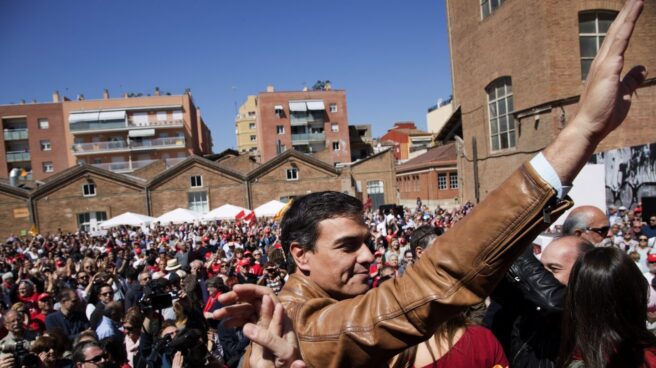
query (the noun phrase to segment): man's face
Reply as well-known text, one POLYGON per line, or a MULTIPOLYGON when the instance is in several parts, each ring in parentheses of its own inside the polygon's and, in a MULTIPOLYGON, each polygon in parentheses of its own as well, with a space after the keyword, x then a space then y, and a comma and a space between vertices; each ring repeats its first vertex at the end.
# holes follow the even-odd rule
POLYGON ((651 216, 649 220, 649 225, 652 227, 656 227, 656 216, 651 216))
POLYGON ((649 262, 647 263, 649 272, 653 274, 656 274, 656 262, 649 262))
POLYGON ((569 276, 572 268, 576 261, 579 254, 575 239, 567 237, 555 240, 546 247, 542 253, 540 260, 546 269, 553 274, 556 279, 563 285, 568 285, 569 276))
POLYGON ((368 290, 369 264, 375 259, 365 244, 365 240, 369 237, 369 231, 365 225, 350 218, 339 217, 321 221, 318 226, 318 236, 313 252, 306 252, 306 263, 298 266, 308 274, 310 279, 323 289, 332 297, 338 299, 347 299, 364 293, 368 290))
POLYGON ((96 346, 92 346, 84 349, 84 362, 78 367, 85 367, 83 368, 92 367, 104 367, 108 357, 107 356, 106 352, 96 346))
POLYGON ((110 303, 113 299, 114 293, 111 287, 105 287, 107 286, 103 287, 102 287, 100 291, 99 298, 102 303, 106 305, 110 303))
POLYGON ((38 301, 38 306, 41 311, 46 315, 53 310, 52 300, 49 298, 45 298, 43 299, 38 301))
POLYGON ((609 222, 606 216, 600 214, 596 214, 590 219, 589 224, 586 230, 581 233, 581 237, 595 244, 599 243, 608 236, 609 228, 609 222))
POLYGON ((61 302, 62 306, 68 310, 77 310, 80 308, 81 304, 79 303, 79 299, 76 292, 71 291, 68 296, 67 299, 61 302))
POLYGON ((23 325, 21 315, 18 313, 11 313, 5 317, 4 323, 7 330, 15 335, 21 335, 23 331, 23 325))

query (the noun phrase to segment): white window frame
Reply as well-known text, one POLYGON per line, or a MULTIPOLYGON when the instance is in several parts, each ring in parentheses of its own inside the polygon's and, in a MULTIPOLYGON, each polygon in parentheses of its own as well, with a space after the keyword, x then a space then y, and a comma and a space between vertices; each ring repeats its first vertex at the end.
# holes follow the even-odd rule
POLYGON ((276 128, 276 133, 279 135, 284 135, 285 133, 285 129, 284 125, 277 125, 276 128))
POLYGON ((599 50, 608 30, 604 32, 600 29, 600 24, 599 17, 601 14, 612 15, 614 19, 617 15, 617 12, 609 10, 595 10, 591 11, 586 11, 580 12, 578 21, 579 27, 579 44, 581 67, 581 79, 585 81, 591 64, 599 50), (594 37, 596 46, 594 55, 584 57, 582 54, 582 38, 594 37), (594 22, 595 28, 594 32, 581 32, 580 28, 581 24, 581 16, 594 15, 594 22), (588 63, 587 70, 584 67, 584 62, 588 63))
POLYGON ((250 142, 256 142, 257 140, 257 136, 255 135, 250 135, 250 142))
POLYGON ((48 118, 39 118, 38 121, 38 128, 44 130, 49 129, 49 122, 48 118))
POLYGON ((458 189, 459 187, 459 179, 457 174, 452 173, 450 174, 449 175, 449 187, 452 189, 458 189))
POLYGON ((209 208, 208 191, 193 191, 188 193, 188 209, 192 210, 196 212, 204 214, 209 212, 209 208))
POLYGON ((249 123, 249 129, 252 130, 256 129, 256 123, 249 123))
POLYGON ((438 190, 444 190, 448 189, 447 173, 439 173, 437 175, 439 176, 437 177, 438 183, 438 190))
POLYGON ((481 19, 484 19, 490 15, 497 9, 502 5, 505 0, 481 0, 480 3, 481 15, 481 19))
POLYGON ((49 161, 42 163, 43 172, 47 173, 51 173, 54 172, 54 166, 53 162, 49 161))
POLYGON ((332 142, 332 150, 335 151, 339 151, 340 149, 340 145, 338 141, 334 141, 336 142, 332 142))
POLYGON ((202 175, 192 175, 190 178, 190 184, 191 188, 202 188, 203 186, 203 179, 202 175))
POLYGON ((490 151, 495 152, 515 148, 517 144, 516 137, 516 126, 513 114, 514 108, 512 86, 512 81, 510 77, 502 77, 492 82, 486 89, 486 94, 488 102, 488 120, 490 136, 490 151), (506 142, 507 146, 504 147, 502 137, 506 135, 506 142), (501 95, 497 94, 497 89, 502 85, 501 95), (506 128, 502 130, 502 121, 506 121, 506 128))
POLYGON ((331 123, 331 132, 339 132, 339 123, 331 123))
POLYGON ((286 180, 290 181, 294 181, 299 180, 299 169, 297 168, 288 168, 286 171, 286 180))
POLYGON ((95 183, 85 183, 87 184, 83 184, 82 193, 83 193, 83 197, 93 197, 97 195, 97 190, 95 183))
POLYGON ((330 103, 329 108, 331 110, 328 110, 332 113, 334 113, 338 112, 338 109, 337 104, 333 104, 335 103, 331 104, 330 103))
POLYGON ((168 121, 168 115, 166 111, 158 111, 156 114, 156 120, 159 121, 168 121))
POLYGON ((50 140, 40 140, 40 144, 42 152, 43 151, 51 151, 52 149, 51 143, 50 140))
POLYGON ((172 114, 172 120, 175 121, 180 120, 184 120, 184 115, 182 110, 174 110, 172 114))

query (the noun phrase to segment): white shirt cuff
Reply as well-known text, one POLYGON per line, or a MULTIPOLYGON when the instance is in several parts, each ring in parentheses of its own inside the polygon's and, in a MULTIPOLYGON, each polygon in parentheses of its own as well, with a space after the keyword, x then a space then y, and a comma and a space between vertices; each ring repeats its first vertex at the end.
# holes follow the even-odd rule
POLYGON ((571 186, 564 186, 561 182, 559 177, 555 170, 544 156, 542 152, 539 152, 530 162, 531 166, 535 169, 542 179, 549 183, 557 192, 558 199, 563 199, 571 189, 571 186))

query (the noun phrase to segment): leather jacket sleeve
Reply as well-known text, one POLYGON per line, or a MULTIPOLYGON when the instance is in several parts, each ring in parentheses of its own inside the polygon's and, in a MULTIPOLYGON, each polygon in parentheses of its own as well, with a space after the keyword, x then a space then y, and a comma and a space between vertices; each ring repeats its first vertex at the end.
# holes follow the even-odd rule
POLYGON ((338 301, 331 298, 303 275, 293 274, 279 296, 291 320, 298 337, 302 358, 309 367, 371 367, 386 366, 388 360, 406 348, 417 344, 431 336, 439 325, 464 309, 482 301, 503 277, 512 263, 548 224, 572 205, 570 200, 557 202, 555 190, 539 176, 529 164, 524 164, 470 213, 451 229, 434 241, 419 261, 405 271, 404 275, 354 298, 338 301))
POLYGON ((507 275, 511 280, 520 290, 524 299, 536 306, 542 313, 549 314, 562 312, 566 293, 566 287, 557 280, 542 264, 533 254, 530 248, 519 257, 512 265, 507 275))

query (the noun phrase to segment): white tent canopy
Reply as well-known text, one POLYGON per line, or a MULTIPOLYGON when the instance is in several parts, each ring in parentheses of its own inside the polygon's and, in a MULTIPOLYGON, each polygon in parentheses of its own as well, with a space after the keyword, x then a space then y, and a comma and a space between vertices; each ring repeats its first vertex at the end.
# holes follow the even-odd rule
POLYGON ((188 209, 180 208, 176 209, 168 212, 156 218, 155 221, 159 222, 163 225, 167 225, 171 223, 176 224, 188 223, 192 223, 196 221, 201 219, 201 215, 195 212, 188 209))
POLYGON ((156 219, 149 216, 128 212, 127 212, 122 214, 105 221, 100 225, 101 228, 106 229, 113 227, 120 226, 143 226, 148 225, 156 219))
POLYGON ((257 217, 274 217, 281 209, 285 207, 285 203, 276 200, 272 200, 260 206, 253 210, 257 217))
POLYGON ((250 210, 237 206, 229 204, 225 204, 215 209, 214 209, 202 217, 202 219, 207 221, 222 220, 234 220, 236 215, 243 211, 245 215, 249 214, 250 210))

